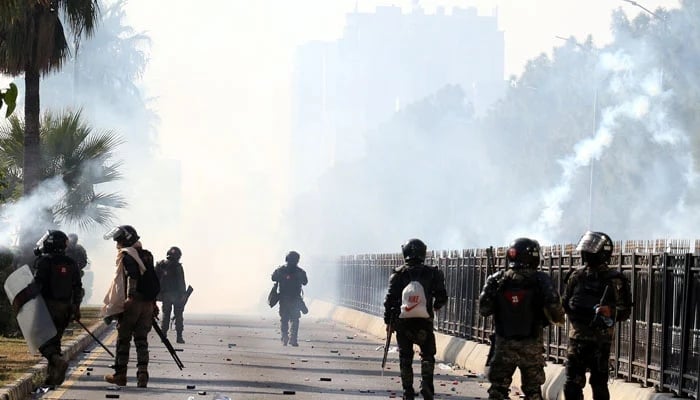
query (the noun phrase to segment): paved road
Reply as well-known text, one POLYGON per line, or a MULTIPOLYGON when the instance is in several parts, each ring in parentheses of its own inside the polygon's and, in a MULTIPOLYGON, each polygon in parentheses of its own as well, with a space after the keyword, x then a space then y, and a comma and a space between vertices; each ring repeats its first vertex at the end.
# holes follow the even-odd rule
MULTIPOLYGON (((81 358, 72 362, 66 382, 56 390, 34 395, 33 399, 177 399, 186 400, 213 399, 218 395, 223 399, 274 399, 287 398, 310 399, 376 399, 401 398, 397 352, 390 353, 386 371, 382 377, 380 368, 382 340, 331 321, 303 318, 301 324, 300 347, 283 347, 280 342, 277 319, 256 317, 191 317, 186 320, 185 345, 174 344, 185 367, 181 372, 153 332, 148 340, 151 346, 150 380, 148 389, 136 389, 133 346, 127 386, 118 390, 103 381, 103 375, 111 372, 108 366, 114 362, 100 346, 85 352, 81 358), (195 389, 188 389, 188 385, 194 385, 195 389)), ((461 370, 452 370, 443 365, 435 371, 436 399, 475 399, 487 397, 485 383, 461 370)), ((116 333, 111 329, 103 339, 113 352, 116 333)), ((419 362, 414 363, 418 387, 419 362)))

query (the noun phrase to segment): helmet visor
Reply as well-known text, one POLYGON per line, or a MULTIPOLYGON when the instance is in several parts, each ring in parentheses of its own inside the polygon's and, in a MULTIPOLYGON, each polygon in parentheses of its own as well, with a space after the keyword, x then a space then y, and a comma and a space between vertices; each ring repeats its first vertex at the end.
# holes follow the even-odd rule
POLYGON ((119 236, 122 231, 120 227, 114 227, 113 229, 103 235, 103 239, 105 240, 109 240, 111 239, 116 240, 115 238, 119 236))
POLYGON ((43 247, 43 245, 46 240, 49 237, 50 233, 49 231, 46 231, 42 237, 38 240, 36 244, 36 248, 42 249, 43 247))
POLYGON ((610 239, 605 235, 598 232, 594 232, 588 231, 582 237, 577 245, 576 250, 591 253, 597 253, 603 250, 607 250, 612 251, 612 248, 606 248, 606 244, 609 247, 610 239))

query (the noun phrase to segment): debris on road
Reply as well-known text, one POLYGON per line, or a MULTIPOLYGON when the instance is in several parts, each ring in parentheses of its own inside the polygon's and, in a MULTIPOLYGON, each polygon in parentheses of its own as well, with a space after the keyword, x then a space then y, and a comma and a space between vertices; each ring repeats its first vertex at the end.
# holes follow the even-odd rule
POLYGON ((323 381, 330 381, 333 379, 325 377, 322 377, 318 380, 323 381))
POLYGON ((283 391, 283 394, 286 395, 294 395, 297 393, 294 391, 290 390, 287 390, 283 391))
POLYGON ((194 385, 187 385, 186 388, 189 389, 194 389, 197 387, 194 385))

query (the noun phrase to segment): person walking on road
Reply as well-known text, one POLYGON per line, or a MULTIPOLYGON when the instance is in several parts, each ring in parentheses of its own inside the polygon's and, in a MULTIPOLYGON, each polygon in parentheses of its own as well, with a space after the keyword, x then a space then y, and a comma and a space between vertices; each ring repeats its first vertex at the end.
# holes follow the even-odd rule
POLYGON ((152 253, 143 248, 136 231, 131 225, 120 225, 104 235, 105 240, 114 239, 117 248, 116 273, 111 286, 104 300, 103 315, 109 323, 113 317, 117 319, 117 346, 114 367, 115 373, 104 377, 107 382, 119 386, 127 386, 127 368, 132 337, 136 348, 137 362, 137 387, 146 388, 149 380, 148 365, 149 361, 148 334, 159 311, 155 301, 160 289, 159 282, 154 270, 152 253))
POLYGON ((159 261, 155 266, 155 270, 160 282, 160 290, 159 298, 162 302, 161 310, 163 318, 161 322, 161 330, 166 336, 170 325, 171 315, 174 310, 174 320, 177 339, 177 343, 184 344, 183 331, 184 325, 183 316, 186 292, 186 285, 183 266, 180 262, 182 253, 179 247, 173 246, 166 252, 166 260, 159 261))
POLYGON ((443 307, 447 301, 444 273, 435 267, 424 265, 428 247, 419 239, 411 239, 401 246, 405 264, 395 269, 390 277, 388 290, 384 303, 384 320, 388 334, 395 330, 399 351, 399 361, 403 394, 403 399, 413 400, 416 394, 413 385, 413 370, 414 344, 419 345, 421 361, 421 377, 420 392, 424 399, 430 400, 434 399, 434 374, 436 347, 435 337, 433 329, 434 312, 443 307))
POLYGON ((509 388, 516 368, 520 369, 522 383, 521 387, 526 400, 542 400, 541 385, 545 382, 543 328, 551 323, 563 324, 565 317, 559 294, 554 288, 549 274, 536 270, 540 263, 540 247, 537 241, 527 238, 518 238, 512 242, 506 254, 509 269, 496 272, 488 277, 479 298, 479 313, 483 316, 493 316, 495 327, 495 341, 487 379, 492 384, 488 390, 490 400, 509 400, 509 388))
POLYGON ((63 359, 61 351, 61 342, 63 334, 70 321, 74 320, 79 321, 81 317, 80 312, 80 306, 83 296, 82 283, 80 277, 80 271, 74 260, 64 254, 69 240, 65 233, 59 230, 49 230, 38 242, 35 252, 38 256, 35 262, 35 281, 46 304, 57 332, 55 336, 41 346, 38 351, 48 360, 47 376, 44 384, 51 386, 59 385, 63 383, 68 365, 67 361, 63 359))
POLYGON ((279 308, 281 337, 281 341, 284 346, 288 344, 292 346, 298 346, 298 341, 299 321, 302 311, 305 315, 308 311, 302 297, 302 286, 307 285, 308 281, 306 272, 298 266, 300 255, 297 251, 290 251, 285 258, 286 264, 277 268, 272 274, 271 280, 278 284, 279 296, 279 308))

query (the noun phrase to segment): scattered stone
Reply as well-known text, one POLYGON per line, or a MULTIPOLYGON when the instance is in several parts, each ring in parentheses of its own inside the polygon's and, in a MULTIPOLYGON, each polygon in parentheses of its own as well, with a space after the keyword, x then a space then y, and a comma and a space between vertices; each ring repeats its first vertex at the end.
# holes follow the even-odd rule
POLYGON ((337 353, 340 351, 336 350, 330 350, 330 353, 337 353))
POLYGON ((198 394, 201 395, 205 395, 208 393, 205 391, 199 391, 198 394))
POLYGON ((89 371, 93 371, 93 367, 87 367, 86 370, 89 371))
POLYGON ((106 394, 105 397, 108 398, 118 398, 121 396, 118 394, 106 394))
POLYGON ((187 385, 186 388, 189 389, 194 389, 197 387, 194 385, 187 385))
POLYGON ((320 381, 331 381, 331 378, 323 377, 322 378, 321 376, 320 381))
POLYGON ((229 343, 228 346, 228 348, 236 347, 236 344, 234 343, 229 343))
POLYGON ((284 392, 283 390, 283 395, 295 395, 296 393, 295 391, 289 390, 285 390, 284 392))

